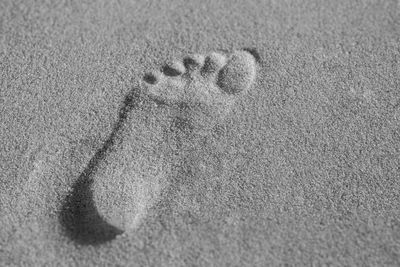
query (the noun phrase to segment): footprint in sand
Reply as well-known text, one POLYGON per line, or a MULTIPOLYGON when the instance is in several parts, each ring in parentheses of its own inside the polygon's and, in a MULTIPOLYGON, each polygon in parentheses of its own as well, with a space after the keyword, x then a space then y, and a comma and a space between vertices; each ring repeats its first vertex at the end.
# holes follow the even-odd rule
POLYGON ((184 120, 186 124, 190 126, 191 132, 205 136, 219 122, 225 118, 239 97, 248 92, 256 77, 256 63, 258 56, 256 52, 251 50, 240 50, 228 55, 217 53, 212 53, 206 56, 200 55, 193 55, 167 65, 161 70, 145 75, 141 88, 141 94, 144 98, 121 117, 120 124, 108 141, 107 147, 90 170, 91 190, 94 205, 98 214, 107 223, 121 232, 134 230, 146 215, 148 209, 154 205, 158 199, 162 190, 166 188, 167 184, 166 178, 170 170, 171 160, 167 155, 172 154, 167 151, 169 147, 165 138, 165 134, 170 127, 174 116, 184 120), (172 114, 159 116, 163 107, 178 111, 172 114))

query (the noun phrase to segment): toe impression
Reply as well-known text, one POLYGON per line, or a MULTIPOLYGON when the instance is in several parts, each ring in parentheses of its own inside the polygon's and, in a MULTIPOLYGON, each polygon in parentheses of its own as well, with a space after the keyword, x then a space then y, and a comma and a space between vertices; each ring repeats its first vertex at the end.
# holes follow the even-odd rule
POLYGON ((208 56, 207 56, 205 60, 204 65, 201 71, 203 75, 205 75, 216 72, 217 71, 223 67, 226 63, 226 57, 218 53, 213 52, 208 56))
POLYGON ((183 63, 185 67, 188 71, 192 71, 197 68, 203 65, 205 60, 203 55, 197 54, 195 54, 184 58, 183 61, 183 63))
POLYGON ((218 75, 217 81, 217 85, 225 92, 229 94, 238 94, 244 91, 247 91, 252 84, 255 78, 256 74, 256 62, 253 56, 249 53, 245 51, 236 51, 231 57, 227 63, 220 71, 218 75))
POLYGON ((163 67, 162 72, 167 76, 173 76, 171 77, 182 75, 186 70, 184 66, 181 62, 175 61, 169 63, 163 67))

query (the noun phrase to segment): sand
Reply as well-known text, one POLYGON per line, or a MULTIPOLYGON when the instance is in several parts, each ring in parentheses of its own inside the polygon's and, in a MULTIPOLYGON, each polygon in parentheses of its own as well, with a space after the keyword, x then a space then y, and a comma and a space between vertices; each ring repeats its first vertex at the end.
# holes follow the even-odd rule
MULTIPOLYGON (((200 266, 333 265, 400 266, 400 129, 399 6, 396 1, 249 1, 100 1, 96 2, 68 1, 58 3, 1 1, 0 6, 0 141, 0 266, 38 266, 45 265, 84 266, 112 265, 135 266, 200 266), (178 159, 168 155, 172 167, 166 178, 167 185, 136 229, 128 233, 86 217, 92 203, 84 203, 87 210, 77 209, 78 195, 88 199, 86 174, 106 152, 104 148, 118 123, 130 92, 139 86, 146 72, 160 68, 166 62, 194 53, 207 54, 213 51, 231 51, 243 48, 256 48, 261 57, 254 86, 236 105, 210 137, 193 143, 185 134, 169 139, 164 144, 174 146, 183 140, 193 149, 178 159)), ((162 118, 169 111, 157 109, 142 114, 150 120, 162 118)))

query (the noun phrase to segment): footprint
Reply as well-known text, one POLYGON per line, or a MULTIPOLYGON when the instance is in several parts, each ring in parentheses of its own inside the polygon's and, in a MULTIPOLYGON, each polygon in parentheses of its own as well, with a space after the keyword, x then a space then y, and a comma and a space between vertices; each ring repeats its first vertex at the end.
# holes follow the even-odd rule
POLYGON ((217 53, 212 53, 206 56, 196 55, 184 58, 182 62, 176 61, 168 64, 158 71, 145 75, 141 87, 141 94, 146 95, 133 109, 125 110, 117 128, 109 139, 107 147, 103 149, 102 155, 92 167, 90 171, 93 202, 97 212, 109 225, 118 229, 122 232, 131 231, 137 228, 145 217, 147 212, 158 200, 161 193, 167 186, 167 176, 170 172, 171 164, 174 160, 169 157, 172 153, 168 152, 169 145, 165 138, 165 134, 174 122, 183 122, 192 133, 204 135, 226 116, 232 108, 236 100, 250 89, 256 77, 256 62, 259 56, 253 51, 242 51, 234 52, 228 56, 217 53), (168 113, 171 109, 176 112, 168 113))

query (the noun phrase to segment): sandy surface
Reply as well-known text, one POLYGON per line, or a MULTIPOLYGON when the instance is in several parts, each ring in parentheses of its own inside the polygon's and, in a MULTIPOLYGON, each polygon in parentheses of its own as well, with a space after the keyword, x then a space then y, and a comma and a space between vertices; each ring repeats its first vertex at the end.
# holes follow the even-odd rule
POLYGON ((332 265, 400 266, 400 32, 399 5, 397 1, 248 1, 87 1, 62 1, 58 4, 50 4, 46 1, 0 1, 0 265, 11 266, 67 265, 192 266, 242 266, 334 264, 332 265), (192 52, 206 53, 220 49, 232 50, 245 47, 256 47, 262 58, 255 85, 248 95, 239 101, 227 120, 220 127, 218 137, 183 159, 190 171, 181 168, 171 172, 167 178, 170 185, 134 232, 113 238, 115 231, 98 226, 79 228, 76 223, 78 216, 68 204, 73 191, 83 190, 85 171, 99 154, 117 121, 126 94, 138 85, 144 73, 173 58, 180 58, 192 52))

